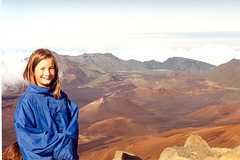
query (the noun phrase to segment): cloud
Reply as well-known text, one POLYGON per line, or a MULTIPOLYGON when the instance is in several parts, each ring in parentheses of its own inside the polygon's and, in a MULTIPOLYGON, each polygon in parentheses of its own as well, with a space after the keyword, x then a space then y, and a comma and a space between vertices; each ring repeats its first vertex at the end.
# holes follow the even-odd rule
POLYGON ((77 55, 83 54, 78 51, 72 51, 64 50, 60 50, 55 52, 58 54, 63 55, 75 56, 79 56, 77 55))
POLYGON ((5 91, 7 86, 13 86, 22 82, 23 82, 23 80, 22 75, 24 70, 27 63, 27 62, 23 60, 30 55, 30 53, 19 52, 13 51, 3 51, 5 52, 1 54, 1 71, 2 89, 3 94, 4 92, 5 91))
POLYGON ((239 59, 240 59, 240 50, 233 49, 229 47, 222 45, 216 45, 206 44, 201 47, 189 48, 167 48, 154 46, 148 47, 150 46, 141 46, 133 48, 126 49, 122 49, 110 51, 108 52, 112 53, 118 57, 125 60, 133 59, 137 60, 142 61, 154 60, 162 62, 166 60, 171 57, 181 57, 188 58, 201 61, 215 65, 219 65, 227 62, 234 58, 239 59))
POLYGON ((209 63, 216 65, 219 65, 227 62, 234 58, 239 59, 240 59, 240 50, 236 50, 222 45, 212 45, 208 44, 200 48, 194 48, 189 51, 189 58, 195 59, 209 63))
POLYGON ((76 56, 86 53, 90 53, 88 54, 93 53, 109 53, 105 46, 103 45, 90 45, 89 47, 84 49, 68 50, 56 50, 56 53, 62 55, 76 56))

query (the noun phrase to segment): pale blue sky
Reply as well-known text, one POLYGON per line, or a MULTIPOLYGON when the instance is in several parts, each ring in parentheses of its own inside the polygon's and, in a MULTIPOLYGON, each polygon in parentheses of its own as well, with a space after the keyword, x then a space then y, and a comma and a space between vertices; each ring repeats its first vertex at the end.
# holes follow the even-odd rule
MULTIPOLYGON (((184 56, 190 58, 206 61, 213 64, 220 64, 225 61, 239 56, 240 41, 240 12, 239 8, 240 4, 240 0, 1 0, 1 46, 4 50, 15 49, 23 50, 41 48, 49 48, 67 54, 79 54, 82 52, 111 52, 119 57, 123 59, 129 59, 146 60, 153 59, 162 61, 171 56, 184 56), (222 47, 229 51, 230 48, 232 54, 224 53, 224 59, 217 61, 213 57, 218 53, 212 53, 212 59, 205 56, 192 53, 194 49, 202 50, 209 47, 215 52, 222 47), (73 53, 69 53, 70 49, 73 53)), ((201 54, 210 55, 207 51, 201 54)))

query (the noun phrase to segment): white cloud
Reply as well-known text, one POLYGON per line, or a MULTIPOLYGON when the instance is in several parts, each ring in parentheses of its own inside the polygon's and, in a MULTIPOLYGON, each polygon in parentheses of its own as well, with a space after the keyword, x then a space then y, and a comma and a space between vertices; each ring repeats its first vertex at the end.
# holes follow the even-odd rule
POLYGON ((58 54, 63 55, 76 56, 80 55, 83 54, 78 51, 72 51, 64 50, 60 50, 55 52, 58 54))
POLYGON ((2 87, 2 91, 4 92, 6 88, 6 86, 18 84, 18 83, 23 82, 23 80, 22 75, 27 63, 27 62, 23 60, 31 54, 29 53, 19 52, 13 51, 5 51, 5 53, 1 54, 1 71, 2 87))
POLYGON ((216 65, 219 65, 227 62, 234 58, 239 59, 240 59, 240 50, 235 50, 231 48, 221 45, 212 45, 208 44, 200 48, 194 48, 189 51, 189 58, 190 58, 202 61, 216 65))
POLYGON ((100 45, 94 45, 96 46, 92 46, 88 49, 87 53, 108 53, 108 52, 105 48, 104 46, 100 45))
POLYGON ((120 49, 115 51, 109 52, 112 53, 118 57, 125 60, 133 59, 137 60, 142 61, 154 60, 162 62, 166 60, 171 57, 181 57, 188 58, 201 61, 215 65, 219 65, 227 62, 234 58, 239 59, 240 59, 240 50, 235 50, 226 46, 220 45, 216 45, 206 44, 201 47, 197 47, 188 49, 182 48, 162 48, 154 46, 150 47, 146 46, 141 46, 133 48, 127 49, 120 49))

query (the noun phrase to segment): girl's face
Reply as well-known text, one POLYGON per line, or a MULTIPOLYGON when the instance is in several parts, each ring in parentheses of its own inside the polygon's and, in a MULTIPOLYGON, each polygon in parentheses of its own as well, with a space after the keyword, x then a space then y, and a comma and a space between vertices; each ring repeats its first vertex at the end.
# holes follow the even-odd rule
POLYGON ((34 72, 37 85, 43 87, 49 87, 49 86, 54 78, 55 78, 55 69, 54 62, 52 58, 48 58, 41 60, 37 65, 35 68, 34 72))

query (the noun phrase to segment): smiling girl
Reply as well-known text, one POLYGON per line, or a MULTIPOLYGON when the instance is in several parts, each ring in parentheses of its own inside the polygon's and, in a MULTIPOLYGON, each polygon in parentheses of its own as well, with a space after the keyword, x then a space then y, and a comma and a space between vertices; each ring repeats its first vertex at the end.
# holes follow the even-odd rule
POLYGON ((29 82, 29 87, 18 103, 14 115, 14 124, 18 143, 23 159, 26 160, 34 159, 32 160, 42 159, 47 160, 60 159, 73 160, 78 159, 77 151, 78 139, 78 106, 69 100, 66 94, 60 90, 60 82, 58 72, 58 65, 52 52, 47 49, 38 49, 32 53, 25 70, 23 74, 24 79, 29 82))

